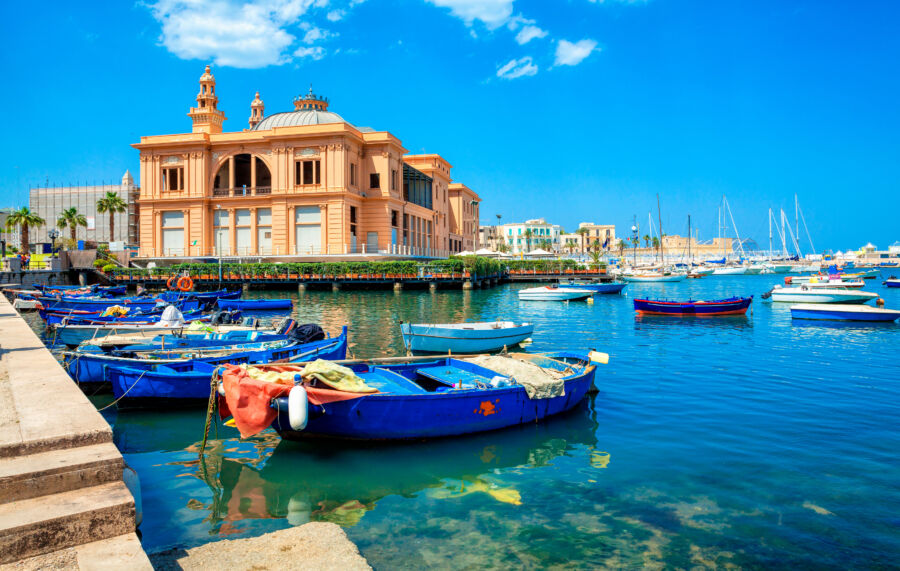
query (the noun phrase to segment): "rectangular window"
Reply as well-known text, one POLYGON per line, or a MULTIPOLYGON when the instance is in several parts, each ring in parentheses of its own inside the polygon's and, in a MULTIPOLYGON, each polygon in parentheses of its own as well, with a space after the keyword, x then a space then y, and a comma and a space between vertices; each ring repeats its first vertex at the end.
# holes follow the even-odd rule
POLYGON ((397 189, 397 173, 396 169, 392 169, 391 172, 391 183, 390 187, 392 191, 396 191, 397 189))
POLYGON ((183 167, 166 167, 162 169, 162 191, 179 191, 183 190, 183 167))
POLYGON ((398 224, 398 212, 392 209, 391 214, 391 226, 395 228, 398 224))
POLYGON ((380 188, 380 173, 370 173, 370 188, 375 189, 380 188))
POLYGON ((320 168, 321 160, 309 160, 307 161, 299 161, 295 163, 295 183, 298 185, 317 185, 321 183, 320 168))
POLYGON ((350 232, 351 236, 357 236, 357 208, 353 206, 350 206, 350 232))
POLYGON ((352 162, 350 165, 350 184, 355 186, 357 184, 356 179, 356 165, 352 162))

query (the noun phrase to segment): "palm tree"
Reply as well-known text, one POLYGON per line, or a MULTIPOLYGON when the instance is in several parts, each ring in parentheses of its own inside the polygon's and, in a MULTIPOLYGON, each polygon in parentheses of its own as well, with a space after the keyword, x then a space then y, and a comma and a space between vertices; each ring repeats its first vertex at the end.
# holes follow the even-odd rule
POLYGON ((45 224, 45 220, 36 214, 30 211, 29 207, 24 207, 13 212, 7 217, 6 224, 7 229, 13 229, 17 226, 21 226, 21 251, 24 253, 30 253, 29 242, 29 227, 37 227, 45 224))
POLYGON ((86 217, 78 212, 76 207, 72 207, 63 211, 57 221, 57 225, 60 229, 64 229, 68 228, 70 231, 71 239, 74 241, 76 237, 77 226, 87 227, 86 217))
POLYGON ((645 247, 649 249, 650 245, 650 236, 645 234, 643 237, 643 239, 645 243, 645 247))
POLYGON ((659 254, 659 250, 660 242, 658 237, 654 236, 652 239, 652 244, 654 249, 657 250, 657 255, 659 254))
POLYGON ((619 239, 617 243, 617 249, 619 253, 619 257, 623 257, 626 246, 626 245, 624 241, 625 240, 619 239))
POLYGON ((581 253, 585 253, 585 235, 589 234, 589 230, 583 227, 579 227, 575 233, 579 235, 581 239, 581 253))
POLYGON ((128 206, 116 192, 107 192, 105 197, 101 198, 97 203, 97 211, 101 213, 109 212, 109 241, 114 241, 114 214, 124 212, 128 206))
POLYGON ((533 232, 531 228, 526 228, 523 234, 523 238, 524 236, 526 240, 526 251, 531 251, 531 239, 533 235, 533 232))

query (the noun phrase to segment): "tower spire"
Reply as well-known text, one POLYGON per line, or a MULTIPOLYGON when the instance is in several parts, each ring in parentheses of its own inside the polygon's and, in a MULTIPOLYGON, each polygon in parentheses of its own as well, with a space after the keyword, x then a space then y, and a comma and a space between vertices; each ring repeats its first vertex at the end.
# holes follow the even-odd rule
POLYGON ((210 70, 210 65, 206 65, 203 75, 199 78, 200 90, 196 98, 197 107, 191 107, 188 115, 192 118, 193 124, 192 132, 222 133, 222 124, 226 118, 223 112, 217 109, 218 98, 215 94, 215 79, 210 70))
POLYGON ((261 122, 264 116, 264 104, 260 97, 259 91, 256 91, 254 100, 251 103, 251 115, 249 119, 249 126, 252 130, 257 124, 261 122))

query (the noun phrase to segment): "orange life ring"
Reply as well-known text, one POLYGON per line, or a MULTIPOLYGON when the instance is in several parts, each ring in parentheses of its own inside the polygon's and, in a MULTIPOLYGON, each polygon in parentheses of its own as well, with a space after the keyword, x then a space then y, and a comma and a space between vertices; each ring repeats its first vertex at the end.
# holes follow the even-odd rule
POLYGON ((172 276, 166 281, 167 288, 171 290, 174 289, 175 284, 176 280, 176 276, 172 276))
POLYGON ((184 292, 190 291, 193 287, 194 283, 190 277, 185 276, 178 279, 177 283, 178 289, 184 292))

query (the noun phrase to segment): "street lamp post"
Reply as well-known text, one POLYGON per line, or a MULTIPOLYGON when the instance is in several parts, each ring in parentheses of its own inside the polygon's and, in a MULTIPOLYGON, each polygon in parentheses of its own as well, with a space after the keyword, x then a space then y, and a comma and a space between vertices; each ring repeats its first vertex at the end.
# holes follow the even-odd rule
POLYGON ((476 200, 471 200, 470 205, 472 206, 473 222, 473 254, 475 250, 476 252, 478 239, 477 238, 479 230, 479 221, 478 216, 475 211, 475 207, 479 204, 476 200))
POLYGON ((56 247, 55 243, 57 238, 59 237, 60 233, 57 229, 53 228, 48 231, 48 236, 51 240, 51 253, 54 253, 56 251, 56 247))
POLYGON ((633 254, 633 266, 637 267, 636 266, 636 248, 638 240, 638 229, 634 221, 631 228, 632 232, 633 254))

